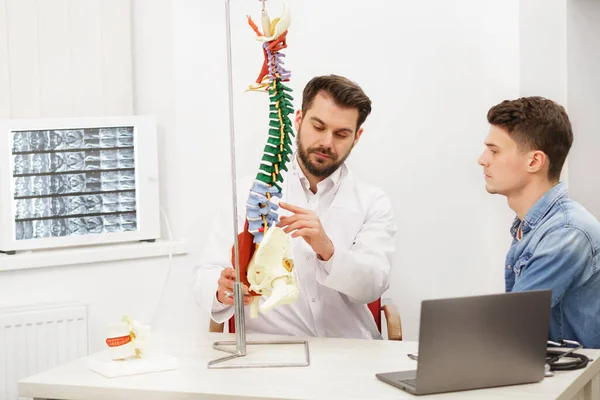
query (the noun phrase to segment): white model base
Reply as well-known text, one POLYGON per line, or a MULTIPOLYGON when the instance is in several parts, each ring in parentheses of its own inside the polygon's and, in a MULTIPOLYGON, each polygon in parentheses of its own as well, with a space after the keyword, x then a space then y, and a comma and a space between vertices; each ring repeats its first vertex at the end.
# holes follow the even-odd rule
POLYGON ((143 358, 132 358, 120 361, 113 361, 109 352, 103 352, 89 357, 88 364, 89 369, 102 375, 109 378, 164 371, 178 369, 178 358, 165 354, 150 354, 143 358))

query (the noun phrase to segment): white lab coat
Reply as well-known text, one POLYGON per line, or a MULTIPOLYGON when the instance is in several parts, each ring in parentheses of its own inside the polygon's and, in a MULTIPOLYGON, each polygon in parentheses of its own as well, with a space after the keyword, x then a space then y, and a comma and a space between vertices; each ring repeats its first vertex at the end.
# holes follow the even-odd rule
MULTIPOLYGON (((334 256, 326 262, 319 260, 314 252, 302 238, 291 238, 292 250, 299 287, 299 297, 293 304, 280 306, 254 319, 250 319, 248 306, 246 314, 246 332, 266 333, 284 335, 359 338, 381 338, 367 304, 379 298, 389 287, 392 261, 395 250, 395 238, 396 226, 390 200, 381 189, 362 183, 343 165, 331 176, 319 184, 316 196, 308 190, 308 183, 294 156, 293 161, 282 185, 283 201, 297 206, 315 211, 320 219, 325 231, 334 244, 334 256)), ((217 218, 200 263, 195 272, 194 288, 197 300, 203 309, 210 313, 215 322, 226 322, 233 314, 233 306, 225 306, 216 300, 217 281, 223 268, 231 266, 230 254, 234 236, 232 230, 232 211, 228 210, 217 218)), ((242 179, 237 187, 238 197, 238 233, 243 230, 245 219, 245 204, 254 177, 242 179)), ((280 215, 288 215, 287 211, 279 209, 280 215)))

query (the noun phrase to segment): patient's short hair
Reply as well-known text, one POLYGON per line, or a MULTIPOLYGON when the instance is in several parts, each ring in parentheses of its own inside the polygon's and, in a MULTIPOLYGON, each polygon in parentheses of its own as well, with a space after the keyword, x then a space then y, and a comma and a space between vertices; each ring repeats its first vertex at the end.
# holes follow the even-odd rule
POLYGON ((573 134, 571 124, 564 107, 551 100, 537 96, 532 97, 524 97, 514 100, 506 100, 494 106, 488 111, 487 118, 489 123, 505 129, 522 151, 540 150, 547 155, 549 162, 548 178, 552 181, 559 180, 562 168, 573 142, 573 134))

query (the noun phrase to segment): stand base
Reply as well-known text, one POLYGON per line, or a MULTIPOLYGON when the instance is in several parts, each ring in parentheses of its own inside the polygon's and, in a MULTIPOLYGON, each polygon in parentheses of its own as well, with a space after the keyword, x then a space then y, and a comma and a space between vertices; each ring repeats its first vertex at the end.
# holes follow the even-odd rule
POLYGON ((283 367, 305 367, 310 365, 310 358, 308 342, 305 340, 289 340, 291 341, 284 340, 280 341, 247 341, 246 346, 257 345, 303 345, 304 347, 305 360, 303 362, 291 363, 287 362, 281 363, 258 363, 236 364, 221 364, 224 362, 237 358, 247 356, 237 350, 237 345, 236 341, 220 341, 214 342, 213 347, 215 349, 226 352, 231 353, 232 355, 213 360, 208 363, 208 369, 214 369, 237 368, 260 368, 283 367), (234 348, 228 348, 223 346, 234 346, 234 348))

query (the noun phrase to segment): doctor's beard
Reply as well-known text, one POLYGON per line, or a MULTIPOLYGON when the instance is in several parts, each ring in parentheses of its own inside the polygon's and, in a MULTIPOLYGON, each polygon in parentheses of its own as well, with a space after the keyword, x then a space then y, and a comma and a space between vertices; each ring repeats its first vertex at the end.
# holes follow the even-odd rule
POLYGON ((301 129, 299 129, 297 135, 297 140, 298 154, 300 159, 308 172, 312 175, 319 178, 326 178, 338 169, 344 162, 350 154, 354 145, 350 148, 346 154, 340 159, 328 148, 322 146, 316 147, 312 147, 307 149, 303 146, 301 138, 301 129), (309 155, 316 152, 329 156, 329 162, 323 165, 319 163, 313 162, 310 160, 309 155))

